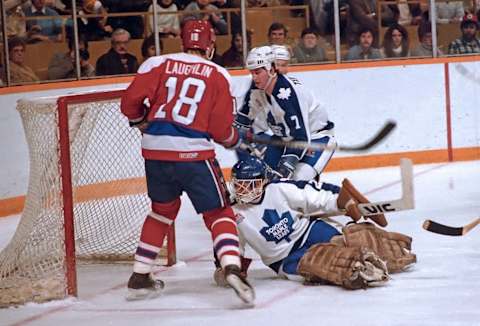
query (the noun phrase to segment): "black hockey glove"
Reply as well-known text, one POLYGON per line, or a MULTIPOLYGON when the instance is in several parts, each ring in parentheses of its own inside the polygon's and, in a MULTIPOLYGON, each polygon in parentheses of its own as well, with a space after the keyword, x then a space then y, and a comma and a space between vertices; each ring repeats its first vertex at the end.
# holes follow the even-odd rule
POLYGON ((292 177, 299 160, 296 156, 289 155, 287 156, 282 156, 277 166, 276 171, 280 176, 281 174, 281 178, 285 178, 289 179, 292 177))

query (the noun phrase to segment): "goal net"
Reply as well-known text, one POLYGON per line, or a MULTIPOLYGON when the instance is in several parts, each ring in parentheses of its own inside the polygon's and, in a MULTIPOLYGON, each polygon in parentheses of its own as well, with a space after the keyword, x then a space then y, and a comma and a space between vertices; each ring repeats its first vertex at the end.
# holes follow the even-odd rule
MULTIPOLYGON (((29 184, 23 214, 13 238, 0 254, 0 306, 20 304, 30 301, 41 302, 77 294, 76 267, 77 262, 133 260, 143 221, 150 210, 150 201, 146 193, 144 162, 141 156, 141 135, 139 131, 128 126, 128 120, 120 113, 120 98, 123 91, 112 91, 53 98, 46 98, 18 101, 17 108, 21 116, 29 149, 30 167, 29 184)), ((175 250, 174 227, 166 239, 158 264, 175 264, 175 250)))

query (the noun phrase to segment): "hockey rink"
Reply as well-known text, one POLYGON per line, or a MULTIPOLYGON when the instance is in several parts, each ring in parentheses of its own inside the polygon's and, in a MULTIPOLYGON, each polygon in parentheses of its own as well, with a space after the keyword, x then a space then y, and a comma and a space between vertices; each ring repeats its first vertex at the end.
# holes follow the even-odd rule
MULTIPOLYGON (((0 325, 139 325, 260 325, 382 325, 480 325, 480 225, 461 237, 447 237, 422 230, 422 223, 427 218, 453 226, 462 226, 480 216, 480 161, 421 165, 414 165, 415 209, 387 215, 389 222, 387 230, 401 232, 413 237, 413 252, 417 254, 418 263, 408 272, 391 275, 392 279, 385 286, 364 290, 350 291, 334 286, 305 286, 299 283, 280 279, 256 258, 249 269, 249 280, 255 287, 257 298, 255 308, 245 308, 231 289, 217 287, 212 278, 214 269, 210 239, 201 219, 195 213, 188 200, 184 200, 177 224, 177 253, 180 263, 170 268, 158 267, 155 275, 165 281, 166 287, 162 296, 153 300, 130 302, 125 301, 126 283, 131 272, 131 265, 88 265, 79 267, 79 297, 41 304, 29 304, 16 308, 0 309, 0 325)), ((325 182, 338 183, 346 176, 373 201, 396 199, 401 197, 399 166, 384 168, 326 173, 322 177, 325 182)), ((0 218, 0 249, 7 244, 19 220, 18 216, 0 218)), ((347 221, 344 217, 336 219, 341 222, 347 221)))

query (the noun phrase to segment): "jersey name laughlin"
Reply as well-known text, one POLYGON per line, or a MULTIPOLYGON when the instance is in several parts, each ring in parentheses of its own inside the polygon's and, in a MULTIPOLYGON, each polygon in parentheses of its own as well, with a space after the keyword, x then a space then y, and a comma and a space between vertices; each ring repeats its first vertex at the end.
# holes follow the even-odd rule
POLYGON ((191 75, 202 76, 208 78, 211 74, 214 68, 204 65, 206 64, 188 64, 180 62, 168 61, 166 63, 166 68, 165 73, 175 75, 191 75))
POLYGON ((147 159, 174 161, 193 161, 209 159, 215 156, 212 140, 226 147, 234 145, 238 139, 238 132, 232 127, 234 107, 234 101, 231 93, 230 76, 225 69, 201 57, 184 53, 178 53, 154 57, 150 58, 141 65, 136 76, 122 97, 121 108, 122 113, 132 122, 142 121, 145 116, 149 123, 142 136, 142 155, 147 159), (146 101, 151 105, 148 109, 143 105, 146 101))

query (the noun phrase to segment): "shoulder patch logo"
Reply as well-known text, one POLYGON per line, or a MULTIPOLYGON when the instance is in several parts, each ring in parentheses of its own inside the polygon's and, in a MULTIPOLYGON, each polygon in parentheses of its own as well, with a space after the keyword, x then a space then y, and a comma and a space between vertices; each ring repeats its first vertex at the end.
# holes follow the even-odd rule
POLYGON ((277 96, 279 99, 288 100, 291 95, 291 89, 289 88, 280 88, 278 93, 277 96))
POLYGON ((265 209, 262 219, 265 221, 268 226, 261 229, 260 232, 264 238, 268 241, 273 241, 277 244, 283 240, 285 240, 288 242, 292 241, 289 236, 293 230, 293 218, 288 211, 282 214, 281 218, 277 211, 273 209, 265 209))

